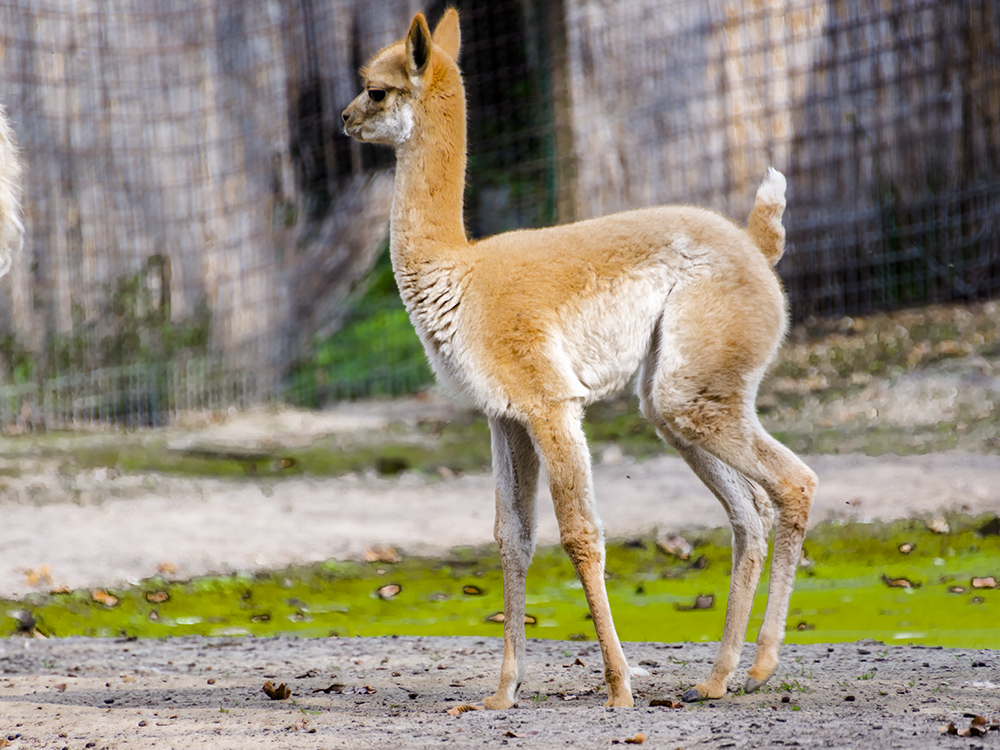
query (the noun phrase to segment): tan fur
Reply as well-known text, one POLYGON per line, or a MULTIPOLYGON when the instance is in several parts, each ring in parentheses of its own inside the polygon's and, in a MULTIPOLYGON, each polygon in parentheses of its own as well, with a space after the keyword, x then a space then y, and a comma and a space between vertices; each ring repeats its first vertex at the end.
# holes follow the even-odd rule
POLYGON ((736 666, 767 549, 766 537, 776 507, 777 521, 769 602, 746 687, 757 688, 774 672, 816 475, 761 428, 753 405, 758 385, 786 330, 786 302, 773 268, 784 248, 784 177, 772 170, 762 184, 746 230, 710 210, 681 206, 642 209, 552 228, 510 232, 476 242, 467 241, 462 218, 466 138, 464 89, 456 62, 460 40, 457 12, 448 10, 431 37, 423 14, 415 16, 405 39, 381 51, 363 72, 365 89, 344 112, 345 131, 356 139, 394 146, 398 160, 391 226, 391 257, 400 292, 438 378, 487 412, 492 432, 497 514, 495 530, 505 579, 505 647, 499 687, 485 702, 490 709, 513 706, 524 675, 524 586, 535 541, 535 493, 541 465, 546 469, 563 544, 582 582, 604 658, 610 706, 632 706, 630 672, 616 634, 605 588, 602 528, 595 509, 589 452, 581 425, 584 406, 625 387, 636 371, 642 412, 722 502, 733 525, 733 573, 722 644, 709 678, 686 694, 686 699, 721 697, 736 666))
POLYGON ((24 230, 20 217, 20 208, 19 204, 21 167, 18 152, 13 139, 13 134, 2 107, 0 107, 0 277, 4 276, 10 269, 14 256, 19 252, 23 243, 24 230))

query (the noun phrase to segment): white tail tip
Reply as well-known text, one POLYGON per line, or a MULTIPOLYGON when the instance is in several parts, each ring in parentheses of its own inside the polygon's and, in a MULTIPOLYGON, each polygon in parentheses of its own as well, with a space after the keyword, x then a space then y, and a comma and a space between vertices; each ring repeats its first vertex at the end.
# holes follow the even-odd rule
POLYGON ((785 205, 785 193, 787 185, 786 179, 782 173, 773 167, 769 167, 768 171, 757 192, 757 200, 769 205, 785 205))

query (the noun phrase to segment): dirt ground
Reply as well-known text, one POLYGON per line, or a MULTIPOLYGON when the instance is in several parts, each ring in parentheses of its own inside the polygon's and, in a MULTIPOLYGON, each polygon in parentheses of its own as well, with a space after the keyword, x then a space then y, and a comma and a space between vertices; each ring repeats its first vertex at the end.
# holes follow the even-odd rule
MULTIPOLYGON (((453 717, 447 710, 479 700, 492 689, 501 649, 499 641, 470 638, 397 638, 363 639, 276 639, 132 641, 73 639, 54 641, 16 639, 0 642, 0 726, 10 748, 215 748, 406 748, 453 747, 594 748, 639 743, 655 748, 879 747, 911 750, 1000 747, 1000 732, 988 730, 982 738, 941 733, 952 722, 957 732, 968 732, 973 714, 995 721, 1000 710, 1000 652, 945 650, 866 643, 785 647, 778 673, 764 692, 680 707, 650 706, 652 699, 676 701, 682 685, 690 685, 707 673, 716 644, 625 644, 626 654, 640 673, 633 678, 636 709, 605 709, 597 644, 533 640, 528 643, 529 676, 518 707, 500 712, 473 710, 453 717), (291 688, 288 699, 274 701, 261 691, 266 682, 291 688)), ((749 667, 749 648, 741 668, 749 667)))
MULTIPOLYGON (((0 643, 0 748, 172 748, 567 747, 590 748, 644 739, 648 747, 716 748, 805 747, 1000 748, 1000 731, 974 738, 940 733, 948 723, 967 733, 971 714, 1000 720, 1000 652, 856 644, 787 647, 768 692, 680 708, 650 707, 651 698, 673 699, 707 673, 716 644, 627 644, 637 702, 635 710, 603 709, 599 654, 596 643, 530 641, 528 678, 518 707, 505 712, 473 711, 451 717, 446 709, 479 701, 493 689, 503 648, 499 639, 404 638, 146 641, 9 639, 0 643), (266 680, 291 687, 291 698, 273 701, 260 690, 266 680)), ((431 554, 454 546, 490 543, 492 531, 492 481, 485 475, 429 481, 413 475, 262 482, 135 477, 94 470, 67 479, 37 468, 9 483, 0 497, 0 596, 23 595, 39 582, 26 573, 48 566, 51 586, 108 586, 149 576, 168 561, 180 577, 361 555, 367 546, 394 545, 406 554, 431 554)), ((946 509, 977 513, 998 509, 1000 457, 946 453, 912 457, 809 456, 822 484, 812 519, 930 517, 946 509)), ((608 536, 619 537, 725 524, 721 508, 679 460, 665 457, 637 463, 611 453, 595 466, 595 485, 608 536)), ((244 444, 258 435, 378 427, 378 416, 356 408, 320 416, 288 412, 230 420, 216 429, 216 441, 236 434, 244 444)), ((540 544, 558 540, 550 503, 544 496, 539 504, 540 544)), ((737 685, 753 651, 747 647, 737 685)))

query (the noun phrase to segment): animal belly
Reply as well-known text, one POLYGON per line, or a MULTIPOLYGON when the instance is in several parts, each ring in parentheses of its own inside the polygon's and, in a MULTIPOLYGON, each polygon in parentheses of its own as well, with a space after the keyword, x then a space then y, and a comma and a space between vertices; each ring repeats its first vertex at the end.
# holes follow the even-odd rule
POLYGON ((572 374, 581 391, 580 396, 588 403, 608 396, 624 388, 638 367, 650 344, 653 329, 662 309, 661 300, 633 299, 605 306, 602 310, 581 316, 564 331, 560 345, 565 357, 565 366, 572 374))
POLYGON ((610 337, 594 336, 583 346, 570 347, 569 366, 574 380, 580 390, 578 396, 588 403, 602 399, 619 391, 625 387, 641 362, 645 341, 618 336, 610 337))

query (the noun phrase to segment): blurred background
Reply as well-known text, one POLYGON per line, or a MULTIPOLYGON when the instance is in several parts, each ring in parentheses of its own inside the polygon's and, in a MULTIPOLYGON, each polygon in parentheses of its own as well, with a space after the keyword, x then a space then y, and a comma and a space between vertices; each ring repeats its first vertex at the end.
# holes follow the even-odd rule
MULTIPOLYGON (((101 424, 132 427, 166 425, 179 413, 275 402, 318 407, 347 398, 413 392, 431 382, 420 348, 397 298, 385 258, 393 158, 389 150, 351 143, 340 131, 340 111, 358 92, 357 69, 383 46, 399 38, 417 9, 436 21, 445 3, 404 0, 160 0, 6 0, 0 4, 0 94, 24 158, 25 249, 0 287, 0 427, 12 432, 101 424)), ((788 250, 780 265, 795 321, 832 319, 937 303, 977 303, 1000 295, 1000 8, 991 0, 618 0, 462 0, 463 67, 469 98, 470 162, 466 214, 470 236, 580 219, 628 208, 675 201, 707 205, 742 220, 768 164, 789 177, 788 250)))
MULTIPOLYGON (((490 540, 493 490, 486 420, 436 394, 423 352, 400 301, 386 255, 394 155, 343 136, 340 113, 359 91, 358 67, 404 33, 418 9, 435 23, 446 3, 405 0, 0 0, 0 98, 23 152, 25 245, 0 285, 0 598, 0 634, 236 634, 499 634, 502 583, 490 540)), ((1000 4, 988 0, 459 0, 471 139, 465 217, 472 238, 674 201, 710 206, 742 222, 769 164, 789 178, 788 249, 779 265, 795 325, 757 399, 764 426, 816 468, 822 481, 789 620, 788 640, 825 642, 863 638, 996 648, 998 642, 1000 391, 1000 4)), ((731 552, 723 512, 677 457, 671 457, 626 396, 591 406, 585 422, 609 536, 609 572, 620 632, 624 639, 704 640, 720 633, 731 552)), ((529 601, 537 634, 570 639, 593 637, 544 492, 529 601)), ((752 621, 763 616, 763 588, 752 621)))

